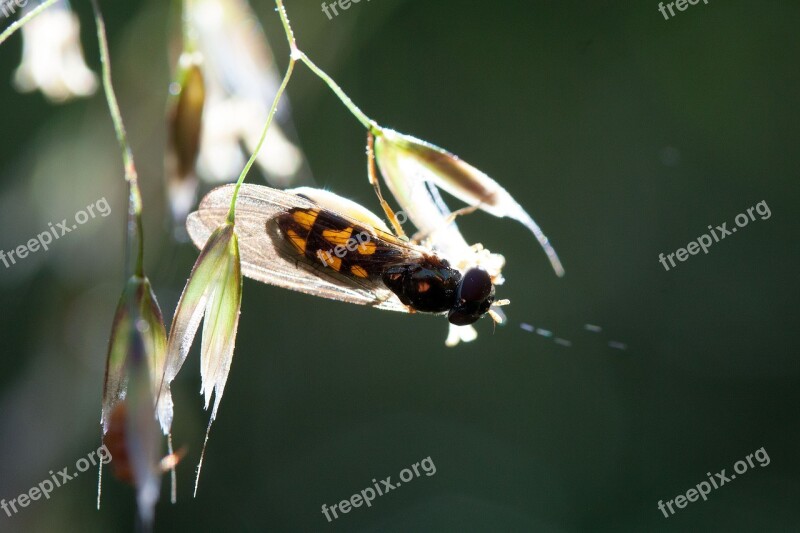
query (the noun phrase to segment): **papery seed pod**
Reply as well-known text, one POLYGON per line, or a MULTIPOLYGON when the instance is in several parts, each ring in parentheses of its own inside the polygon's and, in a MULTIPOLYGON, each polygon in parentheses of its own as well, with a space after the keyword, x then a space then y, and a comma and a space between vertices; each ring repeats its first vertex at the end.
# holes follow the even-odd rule
POLYGON ((148 280, 134 275, 129 279, 118 304, 113 323, 108 352, 104 385, 101 423, 103 427, 103 432, 107 431, 111 412, 120 401, 125 398, 128 382, 128 370, 127 366, 130 355, 141 344, 143 352, 143 357, 149 368, 153 400, 156 396, 156 383, 160 382, 166 358, 166 331, 161 312, 148 280))
MULTIPOLYGON (((151 524, 160 486, 159 452, 161 439, 155 414, 156 383, 160 383, 164 368, 166 352, 166 333, 161 313, 148 280, 134 275, 128 282, 118 305, 113 322, 106 367, 103 396, 101 422, 104 436, 108 436, 111 445, 116 446, 121 476, 131 478, 136 488, 138 513, 143 524, 151 524), (125 452, 119 450, 124 446, 125 452)), ((102 486, 98 483, 98 506, 102 486)))
POLYGON ((167 122, 168 130, 165 167, 173 219, 177 228, 182 228, 186 217, 195 202, 198 183, 196 172, 196 165, 200 149, 204 107, 206 98, 206 91, 202 63, 202 57, 198 52, 190 53, 185 52, 180 56, 178 69, 177 80, 171 84, 167 113, 167 122))
POLYGON ((382 174, 390 189, 409 217, 422 232, 433 234, 448 225, 442 223, 446 209, 431 184, 440 187, 462 201, 497 217, 508 217, 520 222, 530 229, 546 253, 555 272, 560 276, 564 273, 560 260, 547 238, 536 223, 505 189, 487 175, 448 151, 426 142, 388 129, 382 129, 375 142, 375 154, 382 174))
MULTIPOLYGON (((127 451, 131 474, 136 492, 137 507, 140 520, 147 527, 151 527, 154 520, 155 507, 160 493, 161 472, 159 463, 161 443, 161 437, 155 415, 151 372, 145 354, 145 350, 140 348, 131 350, 127 365, 129 382, 125 401, 126 405, 124 425, 124 440, 127 451)), ((142 319, 135 327, 143 333, 147 332, 148 324, 142 319)), ((134 343, 138 343, 143 337, 134 337, 134 343)))
MULTIPOLYGON (((237 236, 232 223, 226 223, 213 232, 205 244, 195 264, 178 303, 170 330, 164 376, 159 388, 158 415, 163 432, 169 433, 173 417, 173 404, 169 387, 185 361, 201 321, 204 320, 201 347, 201 393, 205 398, 205 408, 208 409, 213 394, 215 399, 209 423, 209 429, 216 416, 230 369, 238 326, 242 294, 242 276, 237 236)), ((202 461, 202 452, 197 472, 198 480, 202 461)))

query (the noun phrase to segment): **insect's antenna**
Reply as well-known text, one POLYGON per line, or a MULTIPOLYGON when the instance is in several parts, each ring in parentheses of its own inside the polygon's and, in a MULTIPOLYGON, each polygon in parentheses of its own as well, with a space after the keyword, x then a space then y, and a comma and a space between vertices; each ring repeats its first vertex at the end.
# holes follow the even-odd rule
POLYGON ((499 300, 492 303, 489 310, 487 312, 492 319, 495 329, 497 324, 501 324, 502 325, 505 321, 505 317, 503 313, 494 310, 493 307, 497 307, 497 308, 511 304, 509 299, 502 299, 504 300, 499 300))
POLYGON ((502 324, 504 320, 502 316, 498 313, 490 308, 488 311, 489 316, 491 317, 495 326, 498 324, 502 324))

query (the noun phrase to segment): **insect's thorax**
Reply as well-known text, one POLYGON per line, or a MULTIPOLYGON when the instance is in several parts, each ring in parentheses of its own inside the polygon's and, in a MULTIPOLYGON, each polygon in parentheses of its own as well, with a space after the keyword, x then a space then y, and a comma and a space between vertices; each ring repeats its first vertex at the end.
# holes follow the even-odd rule
POLYGON ((382 277, 384 284, 397 295, 402 302, 418 311, 434 313, 441 313, 449 311, 455 304, 458 285, 461 279, 461 273, 448 266, 446 262, 441 261, 434 257, 430 257, 419 263, 392 266, 386 270, 382 277))

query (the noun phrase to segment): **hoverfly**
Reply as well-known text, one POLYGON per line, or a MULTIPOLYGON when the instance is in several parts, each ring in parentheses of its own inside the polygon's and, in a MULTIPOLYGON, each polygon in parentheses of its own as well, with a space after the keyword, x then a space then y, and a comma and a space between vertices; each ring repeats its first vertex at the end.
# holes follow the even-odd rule
MULTIPOLYGON (((328 191, 304 187, 288 190, 278 190, 263 186, 243 184, 239 192, 236 209, 236 226, 243 274, 255 280, 325 298, 401 312, 446 314, 450 323, 461 326, 474 323, 486 313, 499 320, 492 307, 504 305, 507 301, 495 301, 495 288, 491 277, 484 269, 472 268, 462 273, 434 251, 418 243, 398 238, 379 217, 358 204, 328 191)), ((189 215, 186 228, 194 244, 201 248, 214 230, 225 222, 235 186, 229 185, 214 189, 203 199, 197 211, 189 215)))

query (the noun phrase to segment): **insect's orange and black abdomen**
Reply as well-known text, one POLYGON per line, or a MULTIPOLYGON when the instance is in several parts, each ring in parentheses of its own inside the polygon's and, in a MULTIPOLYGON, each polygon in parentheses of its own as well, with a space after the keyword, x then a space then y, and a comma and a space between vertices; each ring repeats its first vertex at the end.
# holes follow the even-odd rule
POLYGON ((395 264, 402 260, 402 252, 386 244, 376 237, 375 231, 356 224, 331 212, 316 208, 308 209, 294 208, 277 217, 277 224, 283 237, 297 253, 316 263, 321 267, 328 267, 343 275, 359 279, 379 279, 389 264, 395 264))

